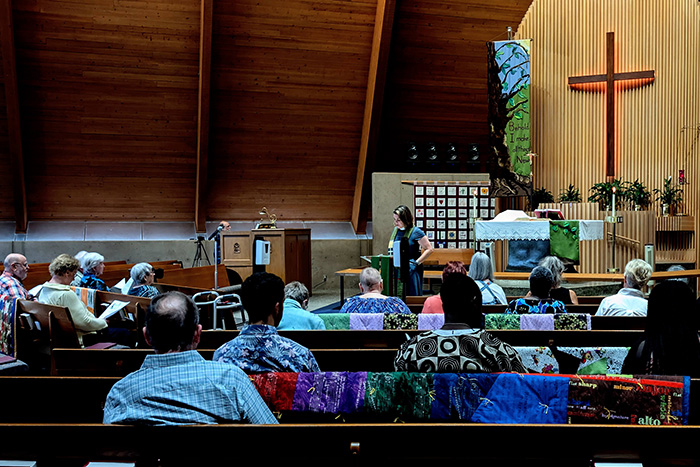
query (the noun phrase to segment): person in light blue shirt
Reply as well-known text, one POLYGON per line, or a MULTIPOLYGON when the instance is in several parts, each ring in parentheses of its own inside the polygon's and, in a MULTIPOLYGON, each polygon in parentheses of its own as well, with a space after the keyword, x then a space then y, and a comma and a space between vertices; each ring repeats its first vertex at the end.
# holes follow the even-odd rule
POLYGON ((180 292, 172 291, 153 298, 147 311, 144 332, 146 340, 156 352, 147 356, 141 368, 118 381, 110 390, 105 404, 103 424, 178 425, 234 423, 277 424, 277 421, 246 374, 235 366, 206 360, 195 350, 200 339, 202 327, 199 323, 198 309, 193 300, 180 292))
POLYGON ((283 316, 277 328, 279 330, 310 330, 317 329, 324 330, 326 329, 324 321, 319 317, 307 311, 308 303, 310 295, 306 286, 299 281, 293 281, 286 285, 284 289, 285 299, 283 305, 283 316))
POLYGON ((242 328, 238 336, 216 350, 213 357, 214 361, 232 364, 239 367, 247 373, 278 372, 320 372, 319 367, 312 353, 305 347, 285 337, 278 335, 276 328, 283 317, 284 297, 284 282, 274 274, 259 272, 250 276, 243 282, 240 293, 242 304, 250 319, 250 324, 242 328))

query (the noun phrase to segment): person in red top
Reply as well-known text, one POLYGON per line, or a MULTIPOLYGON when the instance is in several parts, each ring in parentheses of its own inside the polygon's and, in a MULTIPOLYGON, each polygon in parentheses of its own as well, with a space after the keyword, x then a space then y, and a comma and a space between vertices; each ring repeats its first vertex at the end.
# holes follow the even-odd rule
POLYGON ((4 271, 0 278, 0 298, 6 297, 24 299, 29 299, 29 295, 22 282, 27 276, 29 269, 26 257, 20 254, 15 253, 11 253, 4 259, 4 271))
MULTIPOLYGON (((443 309, 442 300, 440 294, 438 293, 427 298, 424 303, 422 313, 427 314, 443 314, 443 309)), ((451 274, 460 274, 467 275, 467 270, 463 262, 459 261, 448 261, 442 272, 442 281, 451 274)))

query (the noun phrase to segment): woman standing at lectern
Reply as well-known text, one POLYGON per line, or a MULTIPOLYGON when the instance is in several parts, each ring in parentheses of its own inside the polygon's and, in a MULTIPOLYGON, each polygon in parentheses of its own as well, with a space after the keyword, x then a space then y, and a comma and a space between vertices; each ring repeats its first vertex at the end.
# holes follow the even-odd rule
POLYGON ((403 204, 393 210, 394 228, 389 241, 389 252, 393 251, 394 243, 399 242, 404 237, 408 238, 409 260, 409 277, 407 281, 407 287, 406 296, 418 296, 422 295, 423 275, 423 262, 433 253, 433 247, 430 241, 424 232, 419 228, 414 226, 414 221, 413 216, 409 208, 403 204))

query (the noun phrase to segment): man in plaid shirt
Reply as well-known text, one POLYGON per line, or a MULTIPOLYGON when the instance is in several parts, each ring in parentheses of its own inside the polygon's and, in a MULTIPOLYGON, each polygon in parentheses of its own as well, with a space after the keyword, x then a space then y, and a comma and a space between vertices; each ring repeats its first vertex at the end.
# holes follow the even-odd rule
POLYGON ((118 381, 109 392, 105 405, 103 422, 107 424, 115 423, 157 425, 218 424, 239 422, 257 424, 277 424, 277 421, 246 374, 234 365, 206 360, 195 350, 200 339, 202 327, 199 323, 198 307, 191 298, 179 292, 171 291, 153 298, 146 314, 144 333, 147 343, 153 347, 156 353, 147 355, 141 368, 118 381))
POLYGON ((28 293, 21 281, 26 278, 29 268, 26 257, 20 254, 15 253, 11 253, 4 259, 4 271, 0 278, 0 298, 5 297, 25 299, 29 298, 28 293))

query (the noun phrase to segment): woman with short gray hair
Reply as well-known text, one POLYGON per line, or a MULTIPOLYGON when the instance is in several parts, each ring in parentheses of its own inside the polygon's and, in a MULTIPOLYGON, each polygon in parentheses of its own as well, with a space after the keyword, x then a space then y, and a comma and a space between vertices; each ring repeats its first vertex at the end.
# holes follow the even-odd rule
POLYGON ((110 291, 103 280, 98 277, 104 272, 104 256, 95 252, 90 252, 85 254, 84 254, 80 261, 81 267, 83 271, 83 275, 80 281, 79 287, 105 291, 110 291))
POLYGON ((131 268, 130 275, 133 283, 127 294, 129 295, 150 298, 154 297, 160 293, 157 288, 152 285, 155 278, 155 272, 152 266, 146 262, 142 262, 135 265, 131 268))

